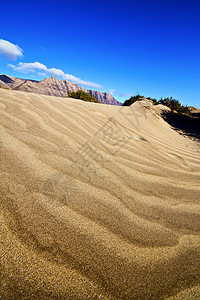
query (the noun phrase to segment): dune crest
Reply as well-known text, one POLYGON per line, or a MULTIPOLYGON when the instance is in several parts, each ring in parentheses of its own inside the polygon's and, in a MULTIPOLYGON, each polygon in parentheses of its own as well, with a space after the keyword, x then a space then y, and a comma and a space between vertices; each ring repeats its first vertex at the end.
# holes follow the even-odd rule
POLYGON ((178 134, 159 116, 159 112, 143 100, 129 107, 110 106, 83 102, 78 100, 0 89, 0 157, 1 161, 0 172, 1 209, 0 218, 0 297, 6 299, 87 299, 185 299, 200 297, 200 202, 200 144, 178 134))

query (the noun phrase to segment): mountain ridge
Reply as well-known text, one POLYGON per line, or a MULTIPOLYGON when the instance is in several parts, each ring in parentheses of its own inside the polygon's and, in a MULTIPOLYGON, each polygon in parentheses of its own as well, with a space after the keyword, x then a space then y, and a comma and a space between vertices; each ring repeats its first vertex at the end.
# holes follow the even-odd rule
POLYGON ((66 80, 60 80, 53 76, 49 78, 44 78, 43 80, 39 81, 26 79, 22 79, 5 75, 0 75, 0 83, 2 82, 3 87, 6 87, 15 90, 47 95, 62 97, 67 97, 69 90, 75 92, 81 90, 86 92, 93 96, 100 102, 104 104, 112 105, 116 105, 120 106, 122 104, 113 97, 113 96, 105 92, 95 91, 86 89, 76 84, 66 80))

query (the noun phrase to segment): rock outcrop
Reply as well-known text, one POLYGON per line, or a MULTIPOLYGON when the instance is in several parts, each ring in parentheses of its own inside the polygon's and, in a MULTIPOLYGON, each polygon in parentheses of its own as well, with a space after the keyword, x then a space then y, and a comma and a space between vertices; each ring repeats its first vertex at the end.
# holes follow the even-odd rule
POLYGON ((56 78, 53 76, 40 81, 21 79, 4 75, 0 75, 0 82, 4 83, 8 88, 21 91, 37 93, 38 94, 50 95, 54 96, 65 97, 67 96, 69 90, 75 92, 79 90, 81 90, 87 92, 92 95, 100 102, 105 104, 114 105, 121 105, 121 103, 116 100, 113 96, 107 93, 96 91, 90 90, 86 90, 85 88, 78 86, 78 85, 66 80, 60 80, 56 78))

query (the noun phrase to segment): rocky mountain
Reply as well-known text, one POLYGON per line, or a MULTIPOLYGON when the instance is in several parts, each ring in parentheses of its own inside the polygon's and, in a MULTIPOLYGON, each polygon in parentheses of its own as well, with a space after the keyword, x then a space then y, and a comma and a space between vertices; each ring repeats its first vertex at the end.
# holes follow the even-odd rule
POLYGON ((5 75, 0 75, 0 81, 2 85, 2 87, 11 88, 9 89, 14 89, 18 86, 22 84, 22 83, 26 81, 26 80, 13 77, 12 77, 5 75))
POLYGON ((121 105, 121 103, 120 103, 110 94, 102 92, 90 90, 87 90, 88 93, 93 96, 100 102, 105 104, 114 105, 121 105))
POLYGON ((113 96, 107 93, 96 91, 90 90, 86 90, 86 89, 79 86, 78 85, 66 80, 60 80, 54 77, 46 78, 45 79, 40 81, 20 79, 18 78, 12 77, 5 75, 0 75, 0 83, 2 87, 6 87, 12 89, 21 91, 30 92, 47 95, 57 96, 62 97, 66 97, 69 90, 75 92, 79 90, 82 90, 92 95, 100 102, 105 104, 114 105, 121 105, 121 103, 116 100, 113 96))
POLYGON ((74 91, 83 90, 85 91, 85 89, 75 84, 65 80, 60 80, 52 76, 53 77, 47 78, 44 79, 44 80, 36 82, 30 81, 32 80, 27 80, 15 88, 15 90, 17 90, 29 92, 33 92, 35 93, 49 95, 62 97, 66 97, 67 95, 68 90, 74 91))

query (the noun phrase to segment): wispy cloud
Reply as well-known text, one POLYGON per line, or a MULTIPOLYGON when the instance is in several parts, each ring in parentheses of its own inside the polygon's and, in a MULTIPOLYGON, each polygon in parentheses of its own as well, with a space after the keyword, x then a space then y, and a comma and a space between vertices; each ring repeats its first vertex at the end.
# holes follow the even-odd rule
POLYGON ((38 62, 30 63, 23 63, 21 62, 16 65, 11 64, 7 65, 13 69, 13 70, 24 73, 36 73, 41 74, 50 75, 62 78, 64 80, 68 80, 81 85, 88 86, 96 88, 102 88, 102 86, 96 83, 90 81, 86 81, 76 77, 75 76, 64 73, 61 69, 51 68, 47 68, 47 66, 43 64, 38 62))
POLYGON ((1 39, 0 40, 0 55, 4 55, 8 60, 15 60, 19 57, 22 57, 23 55, 23 50, 17 45, 13 44, 8 41, 1 39))
POLYGON ((38 62, 32 63, 23 63, 21 62, 16 65, 10 64, 7 65, 10 67, 14 70, 22 73, 34 73, 38 71, 48 71, 47 67, 45 65, 38 62))
POLYGON ((108 90, 108 93, 112 95, 113 95, 117 92, 116 91, 115 89, 112 89, 108 90))

